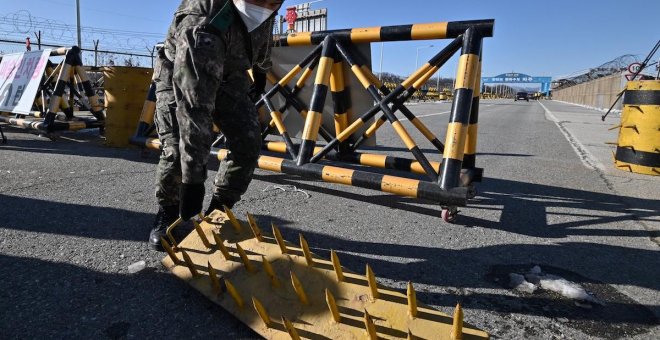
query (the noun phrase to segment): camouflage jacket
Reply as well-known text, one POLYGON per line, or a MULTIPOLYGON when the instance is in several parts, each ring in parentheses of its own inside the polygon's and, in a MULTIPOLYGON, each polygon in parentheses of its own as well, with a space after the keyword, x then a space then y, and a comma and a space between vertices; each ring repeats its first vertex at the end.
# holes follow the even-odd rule
MULTIPOLYGON (((231 13, 227 28, 222 31, 216 31, 226 45, 226 52, 224 64, 225 73, 243 72, 251 68, 260 73, 267 73, 272 66, 270 55, 272 43, 272 34, 274 18, 269 19, 256 29, 248 33, 242 21, 233 4, 229 4, 231 13)), ((233 0, 183 0, 174 15, 173 21, 169 28, 165 44, 165 52, 171 61, 176 53, 176 42, 177 26, 183 16, 192 15, 207 18, 208 22, 223 9, 226 4, 233 0)))

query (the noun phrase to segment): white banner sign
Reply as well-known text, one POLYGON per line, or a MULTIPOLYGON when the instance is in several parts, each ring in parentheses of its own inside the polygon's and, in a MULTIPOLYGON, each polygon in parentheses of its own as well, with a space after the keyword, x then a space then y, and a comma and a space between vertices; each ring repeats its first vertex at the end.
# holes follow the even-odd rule
POLYGON ((3 55, 0 64, 0 111, 16 113, 30 113, 39 88, 40 83, 43 76, 46 65, 51 52, 50 50, 39 51, 9 54, 3 55))

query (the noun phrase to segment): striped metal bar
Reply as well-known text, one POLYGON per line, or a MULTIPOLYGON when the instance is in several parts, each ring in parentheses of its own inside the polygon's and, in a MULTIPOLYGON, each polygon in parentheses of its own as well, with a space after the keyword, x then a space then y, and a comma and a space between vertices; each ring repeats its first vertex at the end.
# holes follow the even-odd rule
POLYGON ((363 126, 381 110, 381 105, 388 105, 396 100, 403 94, 412 95, 407 90, 411 89, 421 79, 425 78, 428 73, 435 72, 434 68, 449 59, 460 47, 463 38, 460 36, 455 39, 447 46, 411 75, 403 82, 399 85, 379 103, 363 114, 360 118, 356 120, 350 125, 343 132, 330 142, 319 152, 312 157, 312 162, 315 162, 322 158, 333 149, 341 142, 345 141, 359 129, 363 126))
POLYGON ((154 127, 154 118, 156 110, 156 84, 153 80, 150 85, 148 93, 141 112, 138 125, 136 129, 135 136, 148 136, 152 131, 154 127))
POLYGON ((55 121, 50 124, 46 125, 43 120, 35 120, 20 118, 8 117, 0 115, 0 121, 14 126, 34 130, 46 131, 50 132, 55 131, 76 131, 84 129, 99 128, 103 127, 104 123, 94 120, 89 120, 69 121, 65 122, 55 121))
MULTIPOLYGON (((432 166, 415 141, 398 119, 394 113, 387 104, 381 104, 381 109, 386 116, 395 131, 408 149, 422 166, 432 181, 437 181, 438 177, 437 173, 432 166)), ((345 61, 348 63, 352 70, 363 86, 376 101, 382 103, 383 97, 379 94, 377 89, 372 83, 357 63, 356 63, 350 50, 344 47, 340 42, 336 42, 336 47, 345 61)))
MULTIPOLYGON (((363 153, 359 152, 343 153, 339 153, 335 151, 330 151, 325 157, 326 160, 339 161, 355 164, 369 166, 377 168, 397 170, 419 174, 426 174, 420 163, 414 160, 410 159, 395 157, 381 154, 363 153)), ((271 152, 282 153, 287 153, 287 145, 280 142, 266 142, 262 144, 263 149, 271 152)), ((440 162, 430 162, 435 171, 438 172, 440 168, 440 162)), ((314 151, 317 152, 322 149, 317 146, 314 151)))
MULTIPOLYGON (((405 106, 405 102, 400 99, 394 102, 393 109, 396 113, 398 109, 418 130, 426 138, 442 153, 444 149, 444 146, 440 141, 421 120, 420 120, 405 106)), ((373 85, 375 86, 386 96, 392 92, 374 75, 366 64, 358 58, 355 58, 362 71, 373 85)), ((365 140, 373 135, 380 126, 388 119, 384 113, 361 137, 359 143, 357 142, 354 144, 359 145, 365 140)), ((446 59, 422 77, 422 79, 428 79, 449 59, 446 59)), ((410 95, 419 89, 413 86, 408 91, 410 95)), ((425 82, 419 82, 422 86, 425 82)), ((456 51, 458 48, 458 43, 456 46, 456 51)), ((357 148, 354 146, 353 151, 357 148)))
MULTIPOLYGON (((341 59, 337 57, 333 66, 330 79, 330 89, 332 94, 334 114, 335 129, 336 135, 338 135, 345 130, 348 125, 349 120, 348 116, 348 112, 350 105, 350 94, 346 86, 344 74, 343 63, 341 59)), ((345 143, 340 144, 340 148, 347 147, 345 143)))
POLYGON ((264 100, 264 103, 270 114, 272 120, 275 124, 277 129, 283 140, 286 146, 287 151, 293 159, 299 158, 296 152, 297 148, 295 148, 293 143, 287 130, 282 120, 282 116, 280 112, 276 110, 270 99, 264 96, 262 99, 264 100))
MULTIPOLYGON (((308 111, 309 111, 303 102, 298 99, 296 94, 291 91, 287 86, 281 86, 277 89, 285 99, 287 103, 291 105, 295 110, 299 112, 303 119, 306 119, 308 111)), ((330 141, 334 138, 331 133, 321 125, 319 128, 319 133, 326 141, 330 141)), ((272 133, 274 128, 276 127, 274 122, 271 120, 268 127, 262 132, 262 139, 265 139, 268 135, 272 133)), ((274 84, 278 82, 276 77, 272 73, 268 73, 267 76, 269 80, 274 84)), ((280 109, 279 112, 285 112, 287 109, 280 109)), ((263 99, 259 101, 263 103, 263 99)))
MULTIPOLYGON (((320 58, 320 53, 305 69, 302 74, 297 81, 293 89, 290 91, 291 93, 290 97, 294 98, 296 100, 298 99, 297 96, 303 89, 307 81, 312 75, 314 70, 318 65, 320 58)), ((291 106, 290 99, 285 95, 286 101, 279 110, 280 112, 284 112, 291 106)), ((283 88, 288 90, 288 87, 283 87, 283 88)), ((276 81, 272 83, 276 83, 276 81)))
POLYGON ((334 58, 336 54, 336 46, 335 41, 331 36, 327 36, 323 44, 323 49, 316 76, 314 88, 310 105, 310 110, 307 115, 302 135, 302 143, 298 155, 297 164, 302 165, 309 162, 316 144, 320 127, 322 122, 322 115, 329 86, 330 76, 334 62, 334 58))
POLYGON ((52 94, 50 98, 48 110, 47 110, 44 122, 47 129, 49 124, 54 123, 56 113, 62 104, 65 89, 67 88, 74 72, 75 64, 75 52, 80 50, 76 48, 72 48, 67 50, 64 62, 61 68, 52 94))
POLYGON ((459 186, 460 182, 460 176, 465 148, 468 127, 473 99, 474 90, 473 88, 476 83, 475 77, 477 76, 482 37, 479 33, 470 27, 464 34, 463 44, 457 72, 454 96, 445 143, 445 150, 443 156, 443 161, 441 167, 439 185, 444 190, 450 190, 459 186))
POLYGON ((331 36, 340 42, 363 43, 367 43, 391 41, 400 41, 423 40, 456 38, 465 32, 468 28, 472 28, 478 32, 482 37, 490 37, 493 35, 494 19, 481 20, 427 23, 421 24, 375 27, 332 30, 327 31, 307 32, 294 33, 275 37, 274 42, 274 46, 290 46, 313 45, 321 44, 327 36, 331 36))
POLYGON ((297 165, 296 162, 280 158, 261 155, 257 164, 260 169, 289 174, 323 181, 331 183, 341 184, 376 190, 408 197, 420 198, 451 205, 466 206, 468 190, 463 187, 457 188, 447 191, 443 190, 436 184, 430 182, 372 173, 349 169, 312 163, 308 163, 301 166, 297 165))
MULTIPOLYGON (((271 98, 290 82, 302 71, 305 66, 313 61, 321 53, 323 46, 319 45, 308 55, 305 57, 301 63, 297 65, 291 70, 283 77, 279 81, 275 82, 273 87, 267 91, 265 95, 267 98, 271 98)), ((263 100, 260 100, 254 105, 258 108, 264 105, 263 100)))
MULTIPOLYGON (((466 206, 469 191, 467 187, 460 187, 449 190, 442 190, 437 183, 387 175, 370 173, 361 171, 312 163, 308 163, 302 166, 298 166, 295 161, 270 156, 260 155, 258 162, 258 167, 263 170, 289 174, 313 179, 322 180, 326 182, 347 185, 376 190, 408 197, 427 199, 437 203, 460 206, 466 206)), ((131 144, 159 151, 162 145, 158 139, 142 137, 131 140, 131 144)), ((225 149, 212 149, 211 154, 219 160, 225 159, 229 151, 225 149)), ((361 158, 365 163, 376 164, 378 159, 368 160, 372 155, 361 158)), ((473 181, 480 181, 480 177, 474 177, 473 181)), ((466 176, 479 176, 474 174, 466 173, 466 176)), ((393 164, 390 160, 385 164, 393 164)), ((275 143, 274 148, 279 146, 275 143)))
POLYGON ((475 78, 474 90, 472 104, 465 148, 462 166, 463 169, 472 169, 476 168, 476 158, 478 134, 478 129, 479 109, 481 90, 481 80, 483 45, 480 47, 479 61, 475 78))

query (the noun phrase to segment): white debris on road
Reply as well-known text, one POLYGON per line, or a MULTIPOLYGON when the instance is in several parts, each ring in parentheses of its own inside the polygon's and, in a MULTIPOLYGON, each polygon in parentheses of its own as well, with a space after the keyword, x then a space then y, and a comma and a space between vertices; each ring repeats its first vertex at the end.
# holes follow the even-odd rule
POLYGON ((522 275, 514 273, 509 273, 510 283, 510 287, 516 290, 527 293, 533 293, 537 288, 535 285, 525 280, 525 277, 522 275))
POLYGON ((144 261, 139 261, 137 262, 132 264, 128 266, 128 271, 130 274, 134 274, 139 272, 145 269, 146 267, 146 262, 144 261))
POLYGON ((534 266, 529 272, 524 275, 513 273, 509 273, 509 286, 515 290, 527 293, 532 293, 539 289, 555 292, 569 299, 578 301, 587 302, 595 304, 604 305, 604 303, 589 293, 582 287, 578 284, 567 280, 559 276, 543 273, 539 266, 534 266))

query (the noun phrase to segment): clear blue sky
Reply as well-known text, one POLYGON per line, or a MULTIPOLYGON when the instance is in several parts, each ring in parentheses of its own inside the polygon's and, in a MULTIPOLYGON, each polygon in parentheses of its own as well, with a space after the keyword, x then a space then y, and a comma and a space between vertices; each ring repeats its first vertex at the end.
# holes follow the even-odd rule
MULTIPOLYGON (((415 0, 397 1, 357 0, 326 0, 312 6, 329 8, 329 29, 492 18, 496 20, 494 37, 486 40, 484 48, 484 75, 492 76, 513 71, 535 75, 558 76, 596 66, 623 54, 646 54, 660 37, 660 0, 608 0, 496 1, 492 0, 474 1, 415 0)), ((101 39, 101 48, 120 46, 144 46, 140 52, 146 52, 146 45, 163 38, 179 0, 81 0, 82 25, 88 27, 152 33, 144 36, 101 33, 86 34, 82 46, 92 47, 91 39, 101 39)), ((70 44, 75 42, 72 32, 75 28, 75 0, 0 0, 0 39, 24 39, 24 32, 31 26, 45 25, 49 35, 43 39, 52 42, 56 39, 70 44), (28 11, 31 16, 31 24, 26 20, 28 11), (68 24, 70 28, 64 28, 61 24, 68 24)), ((427 59, 448 41, 385 43, 383 71, 406 75, 414 69, 416 48, 434 43, 435 48, 420 49, 420 64, 427 59)), ((379 71, 380 44, 372 45, 374 70, 379 71)), ((456 63, 452 62, 440 74, 453 78, 456 63)), ((8 51, 21 48, 2 45, 1 50, 8 51)), ((288 0, 285 5, 303 2, 288 0)))

